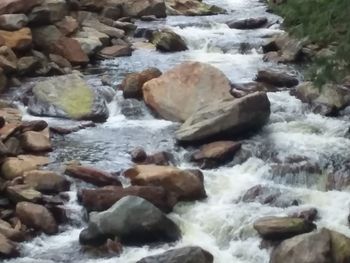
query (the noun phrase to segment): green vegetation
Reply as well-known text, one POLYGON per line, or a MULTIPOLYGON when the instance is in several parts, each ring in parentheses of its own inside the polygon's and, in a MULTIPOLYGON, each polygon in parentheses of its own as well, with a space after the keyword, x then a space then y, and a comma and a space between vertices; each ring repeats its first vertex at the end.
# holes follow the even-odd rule
POLYGON ((309 42, 318 46, 319 50, 323 50, 313 57, 309 73, 309 77, 317 84, 321 85, 327 82, 332 82, 339 83, 346 75, 350 73, 350 4, 349 0, 286 0, 283 4, 271 6, 274 11, 285 19, 284 24, 289 32, 299 38, 306 38, 309 42))

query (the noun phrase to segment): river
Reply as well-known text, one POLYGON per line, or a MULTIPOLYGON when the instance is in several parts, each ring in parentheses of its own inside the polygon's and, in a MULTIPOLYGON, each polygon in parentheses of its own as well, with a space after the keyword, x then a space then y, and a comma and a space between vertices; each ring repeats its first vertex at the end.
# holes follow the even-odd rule
MULTIPOLYGON (((208 199, 201 201, 178 204, 169 216, 179 225, 183 233, 183 238, 177 244, 152 247, 125 247, 121 256, 109 256, 85 252, 78 243, 78 235, 86 224, 84 210, 76 201, 76 190, 86 185, 74 182, 69 194, 71 198, 66 205, 70 220, 69 224, 61 226, 60 233, 54 236, 41 235, 30 241, 21 244, 22 257, 7 261, 7 263, 84 263, 132 263, 146 256, 165 251, 172 247, 181 247, 187 245, 197 245, 214 254, 215 263, 269 263, 269 251, 259 247, 261 241, 251 224, 258 218, 269 215, 286 215, 301 208, 317 208, 320 215, 316 225, 320 228, 324 226, 350 236, 347 218, 349 214, 350 193, 345 191, 325 191, 326 174, 341 169, 348 173, 346 165, 350 157, 349 123, 347 117, 329 118, 314 114, 297 99, 289 95, 288 90, 268 94, 271 104, 271 115, 269 123, 255 136, 243 142, 243 149, 249 156, 242 162, 233 162, 218 169, 204 171, 208 199), (282 193, 297 200, 301 205, 284 208, 274 207, 255 202, 249 203, 241 202, 240 197, 250 188, 259 184, 279 189, 282 193), (322 171, 315 175, 302 171, 290 174, 272 169, 276 162, 285 163, 296 156, 305 158, 309 164, 317 164, 322 171)), ((169 17, 165 20, 152 22, 138 22, 138 27, 157 28, 165 26, 170 27, 184 38, 189 47, 188 51, 164 54, 145 48, 138 48, 131 57, 119 58, 102 62, 97 71, 85 77, 95 82, 103 73, 111 76, 115 84, 120 83, 125 73, 141 70, 150 67, 156 67, 163 71, 171 68, 180 62, 189 60, 209 63, 221 69, 233 83, 242 83, 251 81, 259 69, 279 69, 303 78, 293 67, 263 62, 263 56, 259 48, 267 37, 281 32, 280 26, 281 18, 266 12, 266 5, 260 0, 207 0, 230 11, 224 15, 197 17, 169 17), (267 16, 272 25, 269 29, 245 30, 229 29, 225 22, 231 19, 256 17, 267 16), (247 48, 242 52, 242 42, 247 48)), ((125 101, 119 93, 109 105, 111 114, 107 122, 63 137, 54 137, 54 151, 50 155, 56 162, 52 165, 75 159, 87 164, 113 172, 132 166, 129 155, 130 150, 141 145, 149 152, 164 150, 173 152, 180 168, 192 167, 186 157, 188 151, 176 145, 173 132, 179 124, 153 118, 143 103, 131 100, 125 101)), ((68 125, 73 122, 46 118, 49 123, 57 122, 61 125, 68 125)), ((29 120, 32 116, 24 115, 29 120)))

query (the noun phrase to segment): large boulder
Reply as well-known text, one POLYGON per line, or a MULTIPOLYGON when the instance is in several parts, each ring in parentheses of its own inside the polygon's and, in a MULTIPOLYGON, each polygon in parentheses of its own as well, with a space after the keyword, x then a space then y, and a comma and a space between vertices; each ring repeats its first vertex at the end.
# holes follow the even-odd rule
POLYGON ((347 237, 337 232, 326 229, 322 229, 321 231, 314 233, 300 235, 284 241, 274 249, 271 255, 270 263, 345 263, 350 261, 350 239, 347 237))
POLYGON ((34 8, 32 10, 29 15, 29 21, 31 24, 40 25, 51 24, 60 20, 64 18, 68 13, 68 6, 65 0, 44 0, 42 4, 41 5, 34 8))
POLYGON ((81 120, 103 121, 107 119, 109 112, 104 98, 90 87, 82 78, 75 74, 65 76, 55 77, 37 83, 33 89, 33 97, 30 98, 28 107, 28 111, 32 114, 40 116, 47 116, 67 118, 81 120))
POLYGON ((282 217, 264 217, 254 222, 254 227, 257 231, 264 239, 277 240, 281 240, 295 236, 313 231, 316 227, 314 224, 302 218, 282 217))
POLYGON ((156 68, 148 68, 148 69, 141 71, 143 72, 135 73, 137 72, 126 75, 122 83, 123 94, 124 98, 142 98, 142 88, 143 84, 150 80, 161 76, 162 74, 160 70, 156 68))
POLYGON ((125 176, 131 179, 132 185, 150 185, 161 186, 167 190, 167 191, 175 193, 179 199, 184 200, 194 200, 201 199, 206 197, 206 193, 204 188, 203 177, 200 171, 198 175, 197 171, 182 170, 178 168, 169 166, 145 165, 136 165, 135 167, 127 170, 124 173, 125 176))
POLYGON ((136 262, 137 263, 193 263, 214 263, 214 256, 207 251, 199 247, 190 246, 188 247, 184 247, 176 249, 169 250, 164 253, 156 255, 146 257, 136 262))
POLYGON ((21 145, 23 149, 29 152, 44 152, 52 150, 52 148, 49 136, 45 132, 27 131, 28 132, 24 132, 21 136, 21 145))
POLYGON ((158 50, 164 52, 172 52, 183 51, 188 49, 186 44, 184 40, 182 39, 180 35, 169 29, 164 29, 162 30, 153 32, 151 39, 151 43, 155 45, 158 50))
POLYGON ((54 172, 50 171, 42 170, 34 170, 30 171, 24 172, 23 176, 23 180, 24 184, 28 185, 34 188, 35 190, 46 193, 58 193, 64 191, 68 191, 69 189, 70 184, 68 180, 54 172))
POLYGON ((27 202, 21 202, 16 205, 16 216, 20 219, 22 223, 29 227, 39 231, 43 231, 45 233, 49 235, 56 234, 58 231, 58 226, 53 216, 49 210, 42 205, 34 204, 27 202))
POLYGON ((91 167, 72 164, 67 166, 65 172, 68 175, 74 178, 76 178, 95 185, 97 186, 116 185, 121 185, 121 182, 111 174, 107 172, 91 167))
POLYGON ((266 94, 262 92, 257 92, 238 99, 217 100, 209 104, 204 106, 187 119, 186 121, 179 129, 176 133, 177 140, 184 142, 193 142, 211 139, 218 137, 230 137, 244 133, 250 132, 260 128, 269 121, 270 111, 270 103, 266 94))
POLYGON ((125 188, 118 186, 109 186, 95 189, 84 189, 79 192, 79 198, 85 208, 89 211, 103 211, 108 209, 115 203, 124 197, 129 195, 136 196, 140 197, 145 199, 160 209, 165 212, 170 212, 177 201, 176 196, 166 191, 163 187, 157 186, 130 186, 125 188))
POLYGON ((146 104, 154 110, 157 114, 166 119, 170 120, 183 122, 187 119, 201 107, 217 100, 232 97, 229 93, 230 87, 230 83, 226 76, 218 69, 208 64, 197 62, 185 62, 166 72, 158 78, 154 78, 143 85, 143 93, 146 104))
POLYGON ((18 30, 26 26, 28 22, 28 18, 26 15, 22 14, 3 14, 5 15, 0 15, 0 29, 12 31, 13 30, 18 30))
POLYGON ((26 13, 32 9, 34 7, 41 4, 44 1, 42 0, 2 0, 0 3, 0 14, 4 14, 21 13, 26 13))
POLYGON ((165 0, 166 4, 167 12, 168 15, 181 15, 192 16, 213 15, 225 13, 227 11, 215 5, 210 5, 203 2, 199 0, 165 0))
POLYGON ((128 17, 140 17, 149 15, 153 15, 157 17, 166 17, 166 9, 165 5, 164 0, 149 0, 145 1, 133 0, 107 0, 107 5, 109 5, 115 7, 117 6, 121 6, 122 11, 122 15, 128 17))
POLYGON ((16 31, 8 31, 0 30, 0 36, 4 39, 5 43, 6 46, 13 49, 13 50, 20 51, 25 51, 31 48, 32 42, 32 33, 30 28, 26 27, 16 31))
POLYGON ((31 155, 21 155, 19 156, 6 158, 2 164, 1 168, 1 172, 2 176, 6 179, 11 180, 19 176, 22 176, 24 172, 34 170, 41 166, 49 163, 49 159, 46 157, 37 156, 31 155))
POLYGON ((96 246, 104 244, 108 238, 117 238, 123 243, 129 245, 144 245, 153 242, 173 242, 178 240, 181 236, 180 230, 174 222, 167 217, 156 207, 144 199, 134 196, 127 196, 118 201, 109 209, 103 212, 97 213, 91 213, 88 228, 84 229, 80 234, 79 240, 82 245, 94 245, 96 246))

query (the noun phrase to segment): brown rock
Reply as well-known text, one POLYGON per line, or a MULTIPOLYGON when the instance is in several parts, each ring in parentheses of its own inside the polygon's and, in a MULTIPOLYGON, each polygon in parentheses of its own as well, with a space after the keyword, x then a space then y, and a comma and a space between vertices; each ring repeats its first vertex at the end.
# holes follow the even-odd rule
POLYGON ((0 46, 0 68, 2 68, 5 73, 13 73, 17 68, 17 57, 13 51, 12 50, 12 49, 6 46, 2 46, 1 48, 0 46))
POLYGON ((251 18, 239 20, 235 20, 233 21, 227 22, 227 24, 230 28, 239 29, 255 29, 260 28, 266 26, 268 19, 265 17, 259 17, 255 18, 251 18))
POLYGON ((15 257, 19 255, 19 252, 14 242, 11 241, 7 238, 4 235, 0 234, 0 256, 6 258, 15 257))
POLYGON ((135 167, 127 170, 124 173, 125 176, 131 179, 132 185, 155 186, 160 186, 164 187, 167 191, 175 193, 180 199, 185 200, 196 200, 201 199, 206 197, 206 193, 204 187, 203 181, 199 177, 197 174, 190 171, 182 170, 175 167, 166 166, 148 165, 136 165, 135 167))
POLYGON ((3 70, 0 66, 0 93, 4 92, 7 86, 7 78, 3 71, 3 70))
POLYGON ((256 81, 261 82, 263 82, 274 86, 281 87, 292 87, 298 85, 299 82, 297 78, 288 74, 281 72, 280 72, 262 70, 260 71, 259 71, 256 77, 256 81))
POLYGON ((62 37, 59 39, 54 43, 53 44, 51 48, 52 53, 60 55, 65 58, 71 63, 75 65, 87 64, 89 61, 89 59, 82 49, 82 48, 78 41, 74 39, 65 37, 62 37))
POLYGON ((90 167, 77 165, 70 165, 66 167, 65 173, 70 176, 98 186, 115 185, 121 185, 120 181, 111 174, 107 172, 90 167))
POLYGON ((148 81, 152 79, 160 77, 162 75, 161 71, 156 68, 150 68, 138 73, 131 73, 127 75, 126 76, 123 81, 122 85, 123 93, 124 98, 142 98, 142 86, 148 81))
POLYGON ((232 159, 235 154, 241 147, 241 143, 232 141, 219 141, 211 143, 202 146, 199 151, 195 152, 192 156, 192 160, 201 164, 206 168, 216 167, 221 164, 232 159))
POLYGON ((0 30, 0 35, 4 38, 6 46, 13 49, 14 50, 19 51, 23 51, 27 50, 31 47, 32 43, 32 34, 30 28, 25 27, 17 31, 8 31, 0 30))
POLYGON ((31 186, 27 185, 16 185, 12 186, 8 186, 6 189, 6 193, 8 197, 12 202, 16 203, 24 201, 32 202, 35 203, 40 201, 42 197, 41 193, 32 188, 31 186))
POLYGON ((21 139, 21 145, 23 149, 29 152, 43 152, 52 150, 50 139, 45 133, 46 132, 27 131, 22 134, 21 139))
POLYGON ((146 104, 162 117, 169 120, 182 122, 189 118, 192 114, 205 105, 216 100, 226 98, 232 98, 229 92, 230 88, 230 83, 226 76, 218 69, 208 64, 197 62, 185 62, 168 71, 158 78, 154 78, 143 85, 143 93, 146 104))
POLYGON ((0 220, 0 234, 4 235, 7 238, 13 241, 24 241, 25 238, 24 233, 16 229, 12 228, 11 224, 1 219, 0 220))
POLYGON ((49 235, 58 233, 58 227, 56 222, 52 214, 43 206, 37 204, 33 204, 28 202, 19 202, 16 207, 16 214, 21 221, 27 226, 36 230, 41 231, 49 235))
POLYGON ((165 212, 170 212, 173 208, 177 201, 176 196, 166 191, 163 187, 157 186, 132 186, 124 188, 117 186, 108 186, 103 188, 93 189, 85 189, 81 190, 79 194, 79 198, 85 208, 89 211, 103 211, 109 209, 114 203, 118 201, 122 198, 126 196, 131 195, 137 196, 145 199, 165 212))
POLYGON ((43 170, 32 170, 34 171, 29 171, 24 173, 23 175, 24 179, 24 183, 32 187, 36 190, 41 192, 50 193, 56 193, 60 192, 67 191, 69 190, 70 184, 63 176, 61 176, 54 172, 43 170))
POLYGON ((59 55, 53 54, 49 54, 49 57, 52 62, 56 63, 59 67, 64 68, 72 68, 72 66, 70 62, 66 59, 63 57, 59 55))
POLYGON ((77 20, 70 16, 66 16, 64 19, 56 23, 57 28, 60 30, 63 35, 68 36, 72 35, 74 33, 78 30, 79 26, 77 20))
POLYGON ((9 180, 11 180, 19 176, 22 176, 24 172, 34 170, 41 166, 49 163, 49 159, 47 157, 30 155, 18 155, 20 156, 6 158, 1 167, 1 173, 3 177, 9 180))
POLYGON ((34 6, 40 5, 43 1, 44 0, 1 0, 0 5, 0 14, 4 14, 21 13, 26 13, 31 10, 34 6))
POLYGON ((4 117, 7 123, 14 124, 20 124, 22 119, 22 114, 20 110, 14 108, 10 108, 4 107, 6 108, 0 108, 0 116, 4 117))
POLYGON ((28 131, 33 131, 38 132, 42 131, 48 127, 48 123, 46 121, 42 120, 35 120, 33 121, 23 121, 19 127, 18 129, 22 132, 20 133, 24 133, 28 131))
POLYGON ((132 50, 130 46, 124 45, 113 45, 115 46, 106 47, 101 50, 98 54, 99 57, 103 59, 108 59, 116 57, 129 56, 131 56, 132 52, 132 50))

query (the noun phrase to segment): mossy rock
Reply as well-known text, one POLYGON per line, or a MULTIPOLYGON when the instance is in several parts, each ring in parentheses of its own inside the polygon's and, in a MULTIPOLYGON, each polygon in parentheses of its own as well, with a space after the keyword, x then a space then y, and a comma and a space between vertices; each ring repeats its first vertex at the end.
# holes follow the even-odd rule
POLYGON ((339 233, 334 231, 330 231, 331 239, 332 257, 333 261, 331 262, 341 263, 350 262, 350 239, 342 234, 339 233))
POLYGON ((33 96, 30 100, 28 109, 31 114, 42 116, 46 116, 59 117, 80 120, 85 120, 104 121, 108 116, 108 110, 104 98, 93 90, 82 78, 75 74, 57 77, 56 77, 37 83, 33 89, 33 96))
POLYGON ((151 41, 156 47, 159 50, 163 52, 172 52, 183 51, 188 49, 186 44, 184 40, 177 34, 171 30, 169 29, 162 29, 164 30, 153 32, 153 33, 151 41))

